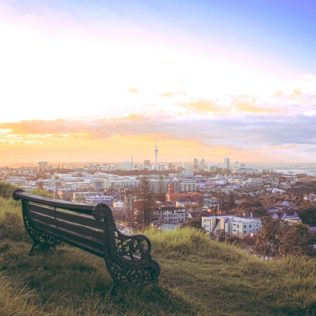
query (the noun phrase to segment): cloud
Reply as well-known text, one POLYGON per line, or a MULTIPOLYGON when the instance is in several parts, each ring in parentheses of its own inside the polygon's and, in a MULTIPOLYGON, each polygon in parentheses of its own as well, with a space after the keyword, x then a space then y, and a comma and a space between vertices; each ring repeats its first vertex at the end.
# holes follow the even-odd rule
POLYGON ((227 111, 228 110, 224 108, 218 104, 214 101, 213 100, 209 100, 201 99, 202 100, 193 101, 182 104, 181 105, 182 108, 201 114, 206 113, 219 113, 227 111))
POLYGON ((10 123, 0 123, 0 128, 4 128, 9 129, 15 134, 37 134, 68 133, 80 133, 85 127, 87 125, 79 121, 65 120, 60 119, 58 120, 28 120, 10 123))
POLYGON ((132 94, 136 94, 140 93, 140 90, 136 88, 129 88, 127 91, 132 94))
POLYGON ((233 97, 233 99, 232 103, 234 108, 233 109, 238 112, 245 113, 264 114, 271 113, 271 114, 283 112, 284 114, 284 110, 277 107, 261 106, 260 107, 257 103, 257 99, 254 97, 247 95, 240 95, 242 96, 233 97))
POLYGON ((161 97, 171 97, 180 96, 186 94, 183 92, 165 92, 158 95, 161 97))
POLYGON ((185 153, 178 148, 182 146, 193 146, 190 154, 194 156, 194 150, 211 155, 213 150, 215 157, 228 154, 246 158, 248 153, 249 159, 264 160, 285 158, 292 161, 295 157, 304 158, 315 161, 312 149, 316 143, 316 110, 314 105, 301 102, 304 98, 310 101, 314 98, 312 93, 308 95, 299 90, 283 91, 264 104, 264 100, 248 95, 241 95, 219 100, 199 99, 178 104, 178 112, 165 111, 153 112, 129 112, 122 116, 101 118, 85 120, 74 119, 44 120, 28 120, 10 123, 0 123, 0 141, 1 145, 37 146, 53 148, 59 151, 57 144, 68 149, 72 147, 71 143, 76 144, 76 152, 84 151, 86 146, 92 152, 98 153, 104 146, 123 156, 129 156, 128 151, 133 151, 133 144, 140 154, 145 152, 141 147, 142 143, 150 147, 156 138, 167 146, 167 140, 173 140, 168 146, 168 153, 164 156, 176 157, 175 151, 179 151, 179 157, 189 157, 189 152, 185 153), (289 104, 289 100, 294 96, 301 99, 298 103, 289 104), (273 107, 273 102, 278 102, 283 106, 273 107), (118 143, 126 149, 118 149, 118 143), (306 148, 311 148, 310 153, 306 148))

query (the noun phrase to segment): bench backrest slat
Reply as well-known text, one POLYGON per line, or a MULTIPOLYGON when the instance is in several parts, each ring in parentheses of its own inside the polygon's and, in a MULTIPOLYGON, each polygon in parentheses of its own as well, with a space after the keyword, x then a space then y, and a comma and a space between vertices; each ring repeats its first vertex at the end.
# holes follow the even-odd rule
POLYGON ((33 227, 49 234, 55 235, 56 231, 56 229, 54 225, 48 223, 36 218, 32 219, 33 227))
POLYGON ((49 234, 53 234, 63 240, 100 256, 104 256, 104 223, 101 221, 97 221, 93 216, 86 214, 82 214, 59 208, 55 208, 51 206, 43 205, 37 202, 28 202, 27 212, 30 220, 33 222, 34 228, 37 228, 49 234))
POLYGON ((29 215, 33 222, 34 218, 35 219, 40 221, 44 223, 46 223, 52 227, 56 228, 56 222, 54 217, 48 216, 44 214, 40 213, 37 213, 31 210, 29 210, 29 215))
POLYGON ((104 222, 102 221, 97 221, 93 216, 89 215, 83 215, 62 209, 58 208, 57 211, 56 218, 59 220, 63 220, 83 225, 89 227, 104 230, 104 222))
POLYGON ((38 213, 42 213, 52 217, 57 217, 55 218, 83 225, 89 227, 103 230, 104 229, 104 225, 103 221, 97 221, 92 215, 76 213, 76 212, 60 208, 55 208, 48 206, 41 205, 38 203, 29 202, 28 205, 29 209, 33 211, 38 213))
POLYGON ((104 244, 92 238, 76 233, 75 232, 66 230, 67 229, 59 228, 55 234, 56 236, 61 238, 62 240, 72 244, 78 247, 93 253, 99 256, 104 257, 104 244))
POLYGON ((95 239, 101 243, 104 243, 104 231, 89 228, 89 227, 78 224, 65 221, 57 219, 56 222, 56 226, 57 230, 62 229, 70 232, 74 232, 90 238, 94 238, 95 239))

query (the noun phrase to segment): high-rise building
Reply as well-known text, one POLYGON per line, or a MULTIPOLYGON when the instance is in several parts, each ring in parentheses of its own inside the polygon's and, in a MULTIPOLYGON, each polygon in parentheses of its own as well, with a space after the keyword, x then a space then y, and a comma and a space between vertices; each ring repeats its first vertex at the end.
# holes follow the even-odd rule
POLYGON ((154 151, 155 157, 155 170, 157 170, 158 155, 158 149, 157 142, 156 142, 154 151))
POLYGON ((194 170, 198 170, 199 168, 199 163, 197 158, 194 158, 193 164, 193 168, 194 170))
POLYGON ((224 168, 226 169, 230 169, 230 158, 226 157, 224 159, 224 168))
POLYGON ((144 160, 144 168, 146 169, 150 168, 151 165, 150 160, 144 160))
POLYGON ((204 170, 205 168, 205 159, 203 159, 205 158, 201 159, 200 164, 200 170, 204 170))

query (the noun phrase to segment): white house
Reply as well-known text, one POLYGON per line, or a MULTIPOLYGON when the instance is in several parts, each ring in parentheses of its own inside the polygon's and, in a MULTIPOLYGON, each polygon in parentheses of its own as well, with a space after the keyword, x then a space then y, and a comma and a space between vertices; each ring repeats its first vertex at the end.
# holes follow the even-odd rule
POLYGON ((184 208, 170 207, 163 207, 158 209, 158 218, 165 223, 169 223, 173 224, 185 222, 187 218, 187 213, 185 209, 184 208))
POLYGON ((225 233, 226 235, 244 237, 250 235, 256 234, 261 227, 261 220, 256 218, 247 218, 232 216, 202 216, 202 228, 209 233, 217 234, 221 232, 225 233))

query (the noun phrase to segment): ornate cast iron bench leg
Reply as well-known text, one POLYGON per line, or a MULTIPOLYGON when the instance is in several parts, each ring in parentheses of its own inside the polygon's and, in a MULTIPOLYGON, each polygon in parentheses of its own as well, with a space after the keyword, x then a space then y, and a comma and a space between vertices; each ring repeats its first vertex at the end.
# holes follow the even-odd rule
POLYGON ((160 270, 159 265, 150 257, 151 243, 147 237, 140 235, 127 236, 118 231, 115 224, 111 210, 106 204, 99 204, 94 207, 93 214, 96 219, 104 222, 104 258, 107 269, 113 280, 113 285, 110 291, 110 296, 116 296, 118 289, 127 289, 131 287, 137 290, 155 282, 158 278, 160 270))
POLYGON ((32 246, 29 252, 29 255, 33 255, 35 251, 47 252, 55 249, 57 244, 60 243, 60 240, 54 236, 38 230, 32 225, 32 221, 29 218, 27 214, 27 205, 23 202, 22 206, 23 212, 23 218, 26 229, 32 241, 32 246))

